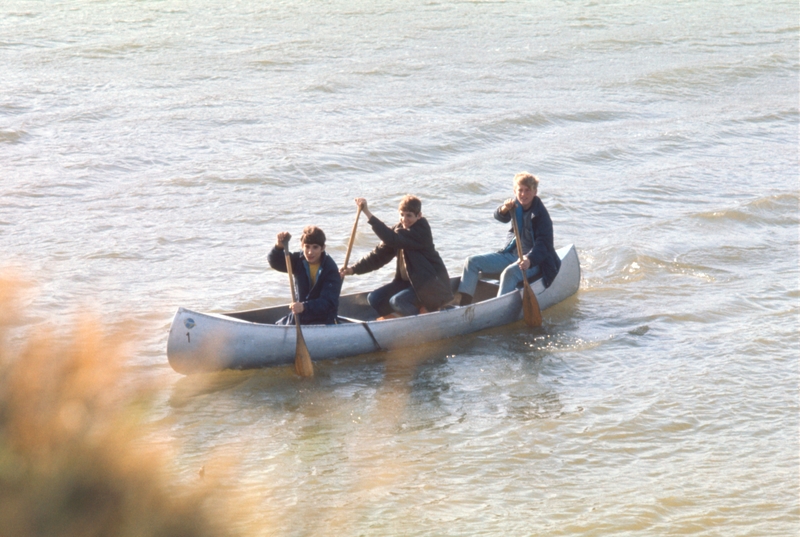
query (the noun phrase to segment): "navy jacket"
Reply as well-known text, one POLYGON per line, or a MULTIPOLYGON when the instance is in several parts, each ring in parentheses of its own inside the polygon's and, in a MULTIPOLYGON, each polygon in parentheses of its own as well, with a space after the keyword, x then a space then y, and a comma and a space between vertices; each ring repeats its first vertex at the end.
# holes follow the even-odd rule
MULTIPOLYGON (((330 256, 323 252, 320 261, 320 267, 315 285, 311 287, 310 282, 309 265, 301 252, 290 253, 294 283, 298 301, 303 303, 305 309, 300 315, 300 325, 317 324, 335 324, 338 313, 339 296, 342 284, 337 265, 330 256)), ((281 272, 287 272, 284 250, 276 246, 268 253, 268 263, 272 268, 281 272)), ((294 315, 290 313, 284 324, 294 324, 294 315)))
MULTIPOLYGON (((554 248, 553 229, 553 224, 548 212, 539 197, 535 196, 532 203, 529 223, 532 227, 533 237, 533 248, 525 254, 530 261, 531 267, 539 266, 545 287, 549 287, 556 276, 561 265, 561 261, 554 248)), ((512 210, 505 214, 500 211, 501 205, 495 212, 494 216, 499 221, 506 223, 511 222, 512 210)), ((503 251, 517 247, 513 240, 503 251)), ((513 225, 510 231, 510 237, 514 238, 513 225)))
MULTIPOLYGON (((362 274, 379 269, 395 258, 398 250, 403 249, 403 256, 411 285, 420 301, 429 311, 435 311, 453 298, 448 272, 434 245, 430 225, 424 217, 419 219, 410 229, 406 230, 399 223, 391 229, 373 215, 368 221, 375 233, 382 241, 373 251, 352 266, 354 274, 362 274)), ((395 274, 395 279, 400 279, 399 266, 395 274)))

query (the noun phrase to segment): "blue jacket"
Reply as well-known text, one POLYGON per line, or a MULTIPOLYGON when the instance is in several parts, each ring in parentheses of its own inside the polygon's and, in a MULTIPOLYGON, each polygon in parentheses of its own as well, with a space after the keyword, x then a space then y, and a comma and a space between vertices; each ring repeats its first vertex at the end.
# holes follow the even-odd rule
MULTIPOLYGON (((301 252, 290 253, 294 283, 298 301, 303 303, 305 309, 300 315, 300 325, 319 324, 335 324, 338 313, 339 298, 342 282, 337 265, 324 251, 321 256, 319 268, 315 285, 311 288, 310 281, 309 265, 301 252)), ((272 268, 281 272, 287 272, 284 250, 276 246, 268 253, 268 263, 272 268)), ((285 324, 294 324, 294 315, 290 312, 285 324)))
MULTIPOLYGON (((561 261, 554 248, 553 229, 553 224, 548 212, 539 197, 537 195, 532 202, 529 222, 532 227, 533 239, 533 248, 525 254, 530 261, 531 267, 539 266, 545 287, 549 287, 560 269, 561 261)), ((495 212, 494 216, 498 221, 506 223, 511 222, 511 211, 505 214, 500 211, 501 205, 495 212)), ((510 248, 517 248, 514 239, 502 251, 506 251, 510 248)), ((510 238, 514 238, 513 225, 510 231, 510 238)))

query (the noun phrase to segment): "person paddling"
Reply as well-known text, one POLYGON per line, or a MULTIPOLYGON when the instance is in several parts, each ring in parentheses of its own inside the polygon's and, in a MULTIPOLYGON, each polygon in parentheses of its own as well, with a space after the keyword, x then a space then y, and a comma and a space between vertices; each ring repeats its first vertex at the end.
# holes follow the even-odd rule
MULTIPOLYGON (((342 283, 337 264, 325 252, 325 235, 322 229, 316 226, 306 226, 300 239, 302 251, 289 254, 297 297, 297 301, 290 305, 291 313, 275 323, 288 326, 295 324, 295 316, 299 316, 301 325, 320 324, 335 324, 338 313, 339 298, 342 283)), ((287 232, 279 232, 276 243, 268 255, 268 263, 272 268, 281 272, 287 272, 287 265, 284 253, 284 244, 289 242, 291 235, 287 232)))
POLYGON ((394 280, 368 294, 368 301, 381 317, 416 315, 423 309, 429 312, 436 311, 453 299, 448 272, 435 247, 429 222, 422 215, 420 198, 408 195, 399 202, 399 223, 390 228, 370 212, 366 198, 356 198, 355 203, 361 208, 374 232, 382 242, 371 252, 350 267, 340 269, 341 276, 364 274, 381 268, 393 259, 397 260, 394 280))
POLYGON ((494 218, 503 223, 510 223, 513 216, 517 219, 524 257, 521 262, 516 249, 516 242, 513 227, 510 229, 506 246, 498 252, 470 256, 466 259, 457 293, 453 302, 458 305, 467 305, 472 303, 480 273, 501 273, 498 296, 514 291, 521 282, 523 270, 528 279, 541 274, 545 287, 549 287, 559 270, 561 262, 554 248, 553 235, 553 224, 548 212, 538 195, 539 179, 526 171, 515 175, 513 181, 514 198, 508 199, 495 210, 494 218))

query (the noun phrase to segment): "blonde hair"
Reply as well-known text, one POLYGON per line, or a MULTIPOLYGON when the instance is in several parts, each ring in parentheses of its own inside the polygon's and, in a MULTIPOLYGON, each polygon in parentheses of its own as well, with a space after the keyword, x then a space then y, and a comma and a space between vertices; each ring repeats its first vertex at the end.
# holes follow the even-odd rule
POLYGON ((539 179, 534 175, 527 172, 519 172, 514 177, 514 186, 522 184, 534 191, 538 191, 539 179))

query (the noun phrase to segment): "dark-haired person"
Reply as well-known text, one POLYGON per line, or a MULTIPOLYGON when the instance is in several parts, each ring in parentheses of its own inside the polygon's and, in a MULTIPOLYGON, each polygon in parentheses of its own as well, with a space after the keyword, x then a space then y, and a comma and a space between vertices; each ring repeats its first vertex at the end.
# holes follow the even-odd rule
POLYGON ((369 304, 383 317, 417 315, 423 306, 427 311, 436 311, 453 299, 448 272, 434 245, 431 229, 427 219, 422 216, 420 198, 408 195, 403 197, 399 205, 399 223, 390 228, 370 212, 366 198, 356 198, 355 202, 366 216, 374 232, 382 241, 376 248, 353 265, 341 271, 341 275, 364 274, 381 268, 393 259, 397 260, 394 280, 368 294, 369 304))
MULTIPOLYGON (((303 252, 290 253, 293 277, 298 301, 290 305, 291 313, 275 323, 289 325, 295 324, 295 316, 299 317, 301 325, 320 324, 335 324, 338 313, 339 298, 342 282, 336 263, 325 253, 325 233, 317 226, 306 226, 300 240, 303 252)), ((291 239, 289 232, 279 232, 276 243, 268 255, 268 263, 272 268, 281 272, 287 272, 286 261, 282 245, 291 239)))

